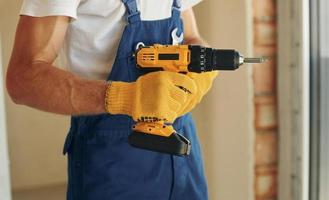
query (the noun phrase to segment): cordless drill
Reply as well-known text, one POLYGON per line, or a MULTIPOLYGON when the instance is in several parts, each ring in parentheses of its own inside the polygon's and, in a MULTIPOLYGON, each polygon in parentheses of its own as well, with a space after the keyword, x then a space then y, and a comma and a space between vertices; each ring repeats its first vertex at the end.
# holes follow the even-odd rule
MULTIPOLYGON (((135 55, 137 67, 147 72, 157 71, 161 70, 182 73, 192 72, 201 73, 216 70, 235 70, 245 63, 261 63, 266 61, 266 58, 262 57, 256 58, 244 58, 239 52, 232 50, 213 49, 196 45, 162 45, 156 44, 151 46, 140 46, 136 51, 135 55)), ((170 154, 181 156, 189 155, 191 146, 190 141, 180 134, 176 132, 172 126, 160 121, 152 122, 144 122, 142 121, 133 126, 133 132, 129 137, 129 143, 133 146, 139 148, 170 154)))

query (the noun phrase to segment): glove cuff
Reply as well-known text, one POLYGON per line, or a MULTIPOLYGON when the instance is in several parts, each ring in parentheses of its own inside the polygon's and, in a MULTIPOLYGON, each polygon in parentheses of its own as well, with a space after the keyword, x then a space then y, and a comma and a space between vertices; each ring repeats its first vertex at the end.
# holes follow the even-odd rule
POLYGON ((135 90, 134 87, 135 87, 134 83, 120 82, 109 82, 106 92, 105 103, 105 109, 108 113, 113 114, 122 114, 131 115, 131 108, 132 102, 134 99, 135 90))

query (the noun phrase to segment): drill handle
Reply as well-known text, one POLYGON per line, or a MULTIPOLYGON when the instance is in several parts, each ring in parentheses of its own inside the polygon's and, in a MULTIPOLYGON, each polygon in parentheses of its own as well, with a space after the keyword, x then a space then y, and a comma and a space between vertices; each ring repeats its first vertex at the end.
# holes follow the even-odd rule
POLYGON ((129 136, 129 142, 132 146, 143 149, 164 153, 174 155, 181 156, 185 156, 189 155, 191 146, 190 141, 186 138, 175 131, 172 125, 166 125, 163 123, 155 122, 157 123, 143 122, 139 122, 133 126, 133 132, 129 136))

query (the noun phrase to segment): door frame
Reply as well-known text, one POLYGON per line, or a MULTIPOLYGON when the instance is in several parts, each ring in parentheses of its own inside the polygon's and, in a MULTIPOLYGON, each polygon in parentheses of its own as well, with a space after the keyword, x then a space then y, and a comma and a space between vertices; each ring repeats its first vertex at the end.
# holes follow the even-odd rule
POLYGON ((279 107, 279 196, 279 200, 308 200, 309 194, 309 165, 310 137, 309 133, 310 127, 310 101, 309 97, 310 93, 310 67, 310 41, 309 0, 278 0, 278 38, 279 43, 278 48, 278 85, 279 107))
POLYGON ((4 70, 2 60, 2 53, 1 48, 2 50, 1 37, 1 32, 0 35, 0 87, 0 187, 0 199, 6 200, 10 200, 11 198, 10 176, 9 167, 8 145, 7 142, 6 115, 5 111, 4 94, 4 79, 3 72, 4 70))

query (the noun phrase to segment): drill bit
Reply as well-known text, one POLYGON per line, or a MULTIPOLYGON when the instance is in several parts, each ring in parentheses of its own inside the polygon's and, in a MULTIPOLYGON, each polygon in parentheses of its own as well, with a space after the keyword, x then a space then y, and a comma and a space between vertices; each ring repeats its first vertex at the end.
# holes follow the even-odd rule
POLYGON ((244 58, 243 62, 246 63, 263 63, 269 60, 268 59, 267 57, 256 57, 254 58, 244 58))
POLYGON ((238 66, 235 67, 237 68, 242 65, 245 64, 257 64, 266 62, 270 59, 267 57, 260 57, 246 58, 241 55, 238 55, 238 66))

